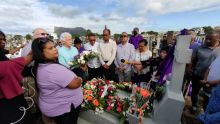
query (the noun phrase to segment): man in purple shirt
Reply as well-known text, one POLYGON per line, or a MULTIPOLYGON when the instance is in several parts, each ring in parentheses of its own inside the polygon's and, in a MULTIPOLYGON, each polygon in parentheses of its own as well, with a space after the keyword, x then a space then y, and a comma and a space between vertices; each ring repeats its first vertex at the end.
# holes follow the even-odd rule
POLYGON ((144 39, 142 35, 139 34, 139 29, 136 27, 135 27, 132 32, 133 35, 130 37, 129 42, 130 43, 134 45, 135 49, 139 48, 138 47, 138 44, 140 40, 144 39))

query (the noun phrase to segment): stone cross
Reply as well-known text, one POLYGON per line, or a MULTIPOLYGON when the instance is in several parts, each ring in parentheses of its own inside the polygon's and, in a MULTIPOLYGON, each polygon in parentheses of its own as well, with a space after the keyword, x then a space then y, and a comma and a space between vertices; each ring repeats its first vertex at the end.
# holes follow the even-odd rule
POLYGON ((171 80, 169 85, 166 85, 166 92, 163 98, 160 102, 156 103, 154 103, 154 107, 153 120, 155 124, 179 124, 180 122, 181 117, 185 101, 181 90, 185 71, 186 63, 189 63, 191 59, 192 52, 193 51, 189 49, 190 42, 191 40, 191 36, 187 35, 181 35, 177 37, 177 42, 174 54, 175 58, 173 64, 171 80))

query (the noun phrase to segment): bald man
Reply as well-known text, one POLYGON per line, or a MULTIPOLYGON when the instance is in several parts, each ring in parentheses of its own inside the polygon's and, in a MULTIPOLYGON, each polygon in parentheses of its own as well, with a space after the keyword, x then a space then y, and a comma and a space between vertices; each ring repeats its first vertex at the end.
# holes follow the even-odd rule
MULTIPOLYGON (((36 39, 37 38, 48 37, 49 35, 45 29, 41 28, 37 28, 33 30, 33 35, 32 40, 36 39)), ((22 48, 21 56, 23 57, 27 56, 27 55, 30 51, 31 50, 31 46, 32 42, 31 42, 24 46, 23 50, 22 48)))

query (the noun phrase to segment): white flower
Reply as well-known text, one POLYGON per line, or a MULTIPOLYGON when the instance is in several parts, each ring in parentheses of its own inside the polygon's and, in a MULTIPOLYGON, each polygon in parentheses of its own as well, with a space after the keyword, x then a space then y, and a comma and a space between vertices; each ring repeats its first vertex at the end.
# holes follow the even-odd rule
POLYGON ((124 111, 123 113, 124 117, 126 113, 124 111))
POLYGON ((109 84, 113 84, 115 82, 113 81, 108 81, 111 83, 109 84))
POLYGON ((84 56, 80 56, 80 58, 79 58, 81 61, 84 60, 84 56))
POLYGON ((77 59, 77 62, 80 63, 80 59, 77 59))
POLYGON ((87 62, 85 60, 81 60, 81 64, 85 64, 87 62))
POLYGON ((81 107, 85 107, 85 104, 83 103, 82 102, 81 107))
POLYGON ((70 61, 69 63, 68 61, 68 65, 72 65, 74 64, 70 61))
POLYGON ((114 107, 114 103, 113 104, 112 102, 111 107, 114 107))
POLYGON ((90 51, 84 51, 82 52, 86 55, 89 55, 90 53, 90 51))
POLYGON ((91 85, 91 89, 95 89, 96 87, 93 85, 91 85))

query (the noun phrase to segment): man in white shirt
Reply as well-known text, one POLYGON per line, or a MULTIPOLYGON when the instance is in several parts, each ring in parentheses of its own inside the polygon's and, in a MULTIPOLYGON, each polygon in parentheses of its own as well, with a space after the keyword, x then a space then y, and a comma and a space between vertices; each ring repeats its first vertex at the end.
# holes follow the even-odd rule
POLYGON ((101 71, 104 76, 106 80, 112 80, 116 81, 115 78, 115 67, 114 62, 113 62, 116 56, 117 47, 116 42, 110 39, 111 34, 109 29, 105 29, 103 32, 103 41, 100 42, 98 49, 99 55, 100 53, 99 58, 100 62, 102 66, 101 69, 103 70, 101 71))
MULTIPOLYGON (((88 72, 89 76, 88 79, 90 80, 94 78, 101 77, 100 72, 101 63, 100 62, 98 58, 93 58, 95 59, 91 60, 87 63, 88 67, 88 72)), ((96 38, 95 34, 92 33, 88 35, 88 38, 89 42, 87 42, 84 46, 85 50, 89 51, 98 52, 98 48, 99 44, 100 43, 96 42, 96 38)))
POLYGON ((134 60, 135 54, 135 49, 133 45, 129 43, 128 42, 128 34, 125 32, 124 31, 121 35, 121 36, 120 40, 121 39, 120 43, 121 42, 117 47, 117 52, 116 57, 114 63, 115 61, 116 69, 116 73, 118 74, 119 82, 122 82, 127 81, 127 82, 131 81, 131 64, 125 62, 130 62, 134 60))

